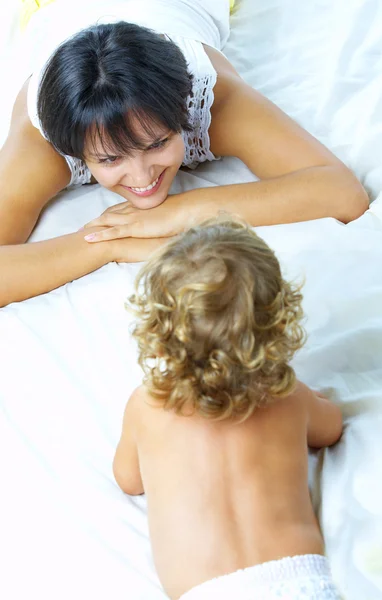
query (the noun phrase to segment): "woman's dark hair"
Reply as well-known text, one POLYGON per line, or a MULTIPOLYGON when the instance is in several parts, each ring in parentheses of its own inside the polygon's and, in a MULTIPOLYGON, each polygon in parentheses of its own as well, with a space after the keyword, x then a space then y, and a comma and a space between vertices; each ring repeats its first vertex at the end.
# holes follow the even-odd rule
POLYGON ((146 28, 124 22, 96 25, 80 32, 63 43, 51 57, 46 67, 39 87, 37 109, 42 129, 46 137, 58 151, 64 154, 84 159, 85 143, 91 145, 94 152, 98 140, 103 150, 100 154, 123 155, 146 146, 134 131, 133 122, 138 120, 145 133, 152 137, 157 126, 178 133, 191 130, 188 118, 187 99, 192 89, 192 77, 188 71, 186 61, 181 51, 173 42, 146 28))

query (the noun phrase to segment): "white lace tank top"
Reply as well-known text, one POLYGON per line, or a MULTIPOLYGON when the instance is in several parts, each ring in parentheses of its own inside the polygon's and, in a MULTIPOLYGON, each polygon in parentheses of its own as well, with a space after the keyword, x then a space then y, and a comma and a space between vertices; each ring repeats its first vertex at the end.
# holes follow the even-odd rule
MULTIPOLYGON (((205 43, 219 50, 228 37, 228 2, 219 0, 220 8, 217 16, 215 0, 204 0, 203 5, 197 0, 193 0, 192 5, 186 0, 155 0, 155 12, 160 8, 160 17, 167 16, 162 13, 165 5, 168 18, 168 8, 171 3, 171 20, 166 21, 166 38, 171 40, 179 47, 186 59, 189 70, 193 76, 193 89, 188 101, 189 120, 193 131, 182 133, 186 152, 182 165, 193 169, 200 163, 217 159, 211 151, 208 131, 211 121, 211 108, 214 98, 213 90, 217 77, 216 72, 203 47, 205 43), (171 31, 183 31, 186 35, 179 35, 171 31), (177 22, 176 9, 181 17, 177 22), (192 38, 186 36, 193 32, 192 38)), ((38 88, 46 62, 46 58, 29 79, 28 94, 28 111, 32 124, 42 132, 37 113, 37 104, 38 88)), ((84 162, 74 157, 64 156, 71 171, 71 179, 68 187, 89 183, 91 178, 90 171, 84 162)), ((150 27, 147 16, 151 0, 140 0, 139 4, 131 2, 130 7, 139 7, 141 15, 132 14, 131 8, 128 14, 121 14, 114 9, 113 20, 123 19, 150 27)), ((110 5, 114 2, 113 9, 119 6, 121 0, 113 0, 108 4, 109 12, 106 20, 110 22, 110 5)), ((155 30, 162 33, 158 27, 161 23, 151 15, 151 23, 156 22, 155 30)), ((56 0, 51 6, 57 5, 60 0, 56 0)), ((49 56, 55 49, 51 48, 49 56)))

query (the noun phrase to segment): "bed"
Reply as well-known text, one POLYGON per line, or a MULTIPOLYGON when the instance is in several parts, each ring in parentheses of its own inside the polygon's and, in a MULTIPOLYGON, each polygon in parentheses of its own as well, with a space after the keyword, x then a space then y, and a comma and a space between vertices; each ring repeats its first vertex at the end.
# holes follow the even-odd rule
MULTIPOLYGON (((225 51, 243 77, 315 135, 352 168, 367 188, 372 202, 366 215, 346 226, 330 218, 305 223, 258 228, 258 232, 276 251, 286 276, 304 282, 304 304, 308 342, 293 362, 300 379, 342 404, 346 426, 342 440, 335 448, 311 455, 310 474, 313 499, 321 523, 335 580, 347 600, 380 600, 382 596, 382 199, 382 3, 377 0, 240 0, 231 19, 232 31, 225 51)), ((0 566, 0 597, 6 600, 34 599, 161 600, 165 597, 154 570, 148 536, 145 497, 126 497, 114 483, 111 467, 125 403, 141 376, 129 331, 130 318, 123 306, 139 266, 111 264, 85 277, 39 297, 0 309, 0 566)), ((27 74, 34 47, 18 31, 17 3, 7 2, 0 12, 0 79, 7 84, 1 95, 0 146, 6 137, 14 94, 27 74)), ((45 210, 32 235, 31 242, 76 230, 116 201, 114 195, 94 185, 61 193, 45 210)), ((251 173, 236 159, 227 159, 179 173, 173 191, 217 184, 253 180, 251 173)))

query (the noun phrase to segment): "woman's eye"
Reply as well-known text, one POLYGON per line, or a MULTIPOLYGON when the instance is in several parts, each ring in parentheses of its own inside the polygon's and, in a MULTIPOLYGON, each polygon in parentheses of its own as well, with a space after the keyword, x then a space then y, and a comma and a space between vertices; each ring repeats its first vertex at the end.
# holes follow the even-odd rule
POLYGON ((108 165, 112 165, 116 163, 120 160, 120 157, 116 156, 109 156, 111 157, 107 157, 100 159, 99 158, 99 163, 102 164, 108 165))
POLYGON ((160 149, 161 148, 165 146, 169 139, 170 138, 165 138, 165 139, 158 141, 151 145, 149 149, 152 150, 160 149))

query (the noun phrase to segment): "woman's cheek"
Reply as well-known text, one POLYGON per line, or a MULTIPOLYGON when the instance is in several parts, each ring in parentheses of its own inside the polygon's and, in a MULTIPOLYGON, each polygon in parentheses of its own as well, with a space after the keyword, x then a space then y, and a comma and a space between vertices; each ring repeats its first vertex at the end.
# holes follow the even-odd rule
POLYGON ((182 163, 184 159, 185 152, 185 148, 183 139, 180 135, 176 141, 169 149, 167 160, 168 163, 179 168, 182 163))
POLYGON ((92 175, 100 185, 106 188, 110 189, 115 186, 118 180, 118 175, 115 168, 111 167, 105 167, 98 165, 87 163, 87 165, 92 175))

